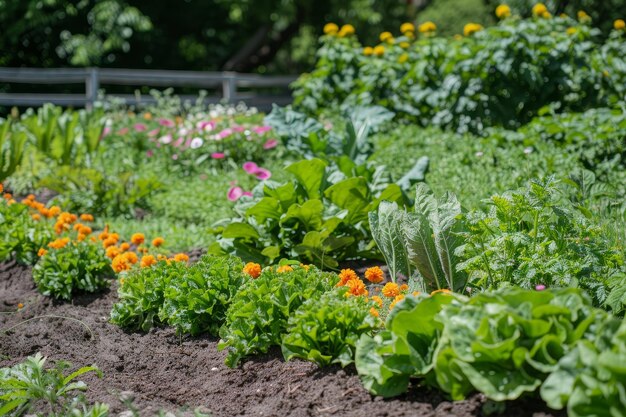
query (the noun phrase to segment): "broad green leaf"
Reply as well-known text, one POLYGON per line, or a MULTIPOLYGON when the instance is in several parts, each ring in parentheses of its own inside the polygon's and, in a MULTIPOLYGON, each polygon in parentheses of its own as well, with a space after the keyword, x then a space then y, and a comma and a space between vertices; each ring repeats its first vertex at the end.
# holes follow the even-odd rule
POLYGON ((221 235, 225 238, 232 239, 255 240, 259 239, 259 234, 255 228, 249 224, 245 223, 231 223, 226 226, 221 235))
POLYGON ((369 213, 369 222, 372 235, 380 251, 381 251, 390 270, 391 279, 395 282, 398 272, 407 277, 411 277, 411 267, 408 256, 406 245, 402 231, 405 224, 406 211, 399 209, 396 203, 390 203, 386 201, 382 201, 379 206, 377 212, 374 211, 369 213))
POLYGON ((295 176, 299 183, 305 190, 309 199, 319 198, 321 194, 321 188, 324 180, 325 174, 326 163, 320 159, 312 159, 308 160, 303 160, 290 165, 285 170, 291 173, 295 176))

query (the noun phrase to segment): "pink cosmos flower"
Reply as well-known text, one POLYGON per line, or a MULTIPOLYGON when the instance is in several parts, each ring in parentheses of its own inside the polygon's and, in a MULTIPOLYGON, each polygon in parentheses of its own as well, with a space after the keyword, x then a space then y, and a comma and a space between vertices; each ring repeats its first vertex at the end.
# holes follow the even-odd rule
POLYGON ((160 131, 160 130, 161 129, 158 128, 154 129, 148 132, 148 136, 153 137, 153 136, 157 136, 160 131))
POLYGON ((196 128, 200 131, 210 131, 214 129, 215 127, 215 122, 211 121, 201 121, 196 124, 196 128))
POLYGON ((225 154, 220 152, 216 152, 211 154, 211 158, 216 159, 223 159, 225 158, 225 154))
POLYGON ((146 152, 146 156, 149 158, 153 156, 154 154, 155 153, 151 150, 149 150, 146 152))
POLYGON ((260 180, 266 180, 270 178, 271 176, 271 172, 268 170, 264 168, 258 168, 256 172, 255 173, 256 178, 260 180))
POLYGON ((218 133, 217 135, 217 139, 220 140, 225 138, 229 136, 233 133, 233 130, 229 128, 226 128, 218 133))
POLYGON ((257 164, 253 162, 249 161, 243 164, 243 169, 249 174, 255 175, 257 172, 259 168, 257 164))
POLYGON ((147 130, 147 126, 145 124, 141 123, 136 123, 134 126, 135 131, 140 132, 147 130))
POLYGON ((278 141, 275 139, 269 139, 264 143, 263 148, 266 150, 272 149, 276 147, 278 145, 278 141))
POLYGON ((538 291, 542 291, 546 289, 546 286, 542 284, 538 284, 540 285, 536 285, 535 289, 538 291))
POLYGON ((232 131, 239 133, 244 132, 245 130, 245 128, 241 126, 234 126, 232 129, 232 131))
POLYGON ((159 124, 162 126, 169 127, 173 127, 175 126, 175 122, 171 120, 162 118, 160 119, 159 120, 159 124))
POLYGON ((243 194, 244 193, 241 187, 233 187, 228 190, 227 198, 231 201, 237 201, 243 194))
POLYGON ((253 131, 257 134, 261 135, 271 130, 272 128, 269 126, 258 126, 253 128, 253 131))
POLYGON ((251 197, 254 195, 250 192, 246 191, 244 192, 243 192, 242 196, 247 196, 251 197))
POLYGON ((183 137, 179 137, 173 144, 172 142, 172 146, 177 147, 178 147, 183 143, 184 139, 183 137))
POLYGON ((111 133, 112 129, 108 126, 104 128, 101 135, 101 138, 103 138, 111 133))

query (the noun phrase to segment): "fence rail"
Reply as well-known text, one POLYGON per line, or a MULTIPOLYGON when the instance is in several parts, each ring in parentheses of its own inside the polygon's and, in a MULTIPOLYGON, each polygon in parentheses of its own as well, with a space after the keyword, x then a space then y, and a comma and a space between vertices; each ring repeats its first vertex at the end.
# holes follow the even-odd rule
MULTIPOLYGON (((98 68, 68 68, 50 69, 28 68, 0 68, 0 83, 33 84, 85 84, 85 94, 0 93, 0 105, 17 106, 38 106, 48 102, 65 106, 91 106, 97 101, 99 91, 103 85, 121 85, 143 87, 194 87, 202 89, 207 88, 216 90, 217 94, 207 96, 205 100, 208 104, 220 102, 234 104, 242 101, 251 106, 267 109, 274 103, 283 105, 291 102, 288 85, 295 80, 296 76, 270 76, 229 72, 214 72, 163 70, 98 68), (260 93, 255 91, 240 91, 241 88, 252 90, 262 88, 275 88, 285 92, 281 95, 260 93)), ((145 104, 155 102, 152 97, 127 94, 112 94, 109 96, 123 99, 128 104, 145 104)), ((180 96, 184 99, 193 99, 195 96, 180 96)))

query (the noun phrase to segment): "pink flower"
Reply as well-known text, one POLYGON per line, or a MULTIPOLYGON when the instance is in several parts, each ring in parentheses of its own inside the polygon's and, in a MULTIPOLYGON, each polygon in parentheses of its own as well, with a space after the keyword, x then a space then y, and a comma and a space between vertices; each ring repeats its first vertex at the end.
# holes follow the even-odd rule
POLYGON ((234 126, 232 129, 232 131, 239 133, 244 132, 245 130, 245 128, 241 126, 234 126))
POLYGON ((158 128, 154 129, 148 132, 148 136, 152 137, 158 135, 158 133, 161 131, 159 130, 161 129, 158 128))
POLYGON ((153 156, 154 154, 155 153, 151 150, 149 150, 146 152, 146 156, 149 158, 153 156))
POLYGON ((140 132, 147 130, 147 126, 145 124, 141 123, 138 123, 134 125, 134 127, 135 131, 140 132))
POLYGON ((243 194, 244 193, 241 187, 233 187, 229 189, 227 196, 230 201, 237 201, 243 194))
POLYGON ((174 127, 175 125, 174 121, 167 119, 165 119, 161 118, 160 120, 159 118, 159 123, 161 126, 170 127, 174 127))
POLYGON ((223 159, 225 158, 225 154, 220 152, 216 152, 211 154, 211 158, 216 159, 223 159))
POLYGON ((196 124, 196 128, 200 131, 210 131, 214 129, 215 127, 215 122, 211 121, 201 121, 196 124))
POLYGON ((129 129, 125 127, 125 128, 120 129, 118 132, 119 135, 124 135, 128 133, 129 129))
POLYGON ((275 139, 269 139, 264 143, 263 148, 266 150, 272 149, 276 147, 278 145, 278 141, 275 139))
POLYGON ((243 192, 242 196, 247 196, 251 197, 254 195, 250 192, 246 191, 244 192, 243 192))
POLYGON ((172 157, 173 160, 177 160, 178 159, 178 155, 177 154, 173 154, 172 157))
POLYGON ((268 170, 264 168, 258 168, 256 172, 254 173, 257 179, 261 180, 265 180, 270 178, 271 176, 271 172, 268 170))
POLYGON ((172 145, 172 146, 177 147, 178 147, 183 143, 184 139, 183 137, 179 137, 172 145))
POLYGON ((255 175, 257 172, 259 168, 257 164, 253 162, 249 161, 243 164, 243 169, 249 174, 255 175))
POLYGON ((540 285, 536 285, 535 289, 538 291, 542 291, 546 289, 546 286, 542 284, 538 284, 540 285))
POLYGON ((103 138, 111 133, 112 129, 108 126, 104 128, 101 135, 101 138, 103 138))
POLYGON ((220 140, 225 138, 229 136, 233 133, 233 130, 229 128, 228 128, 221 131, 217 134, 217 139, 220 140))
POLYGON ((253 130, 255 133, 260 135, 265 133, 271 130, 272 128, 269 126, 256 126, 258 127, 254 127, 253 130))
POLYGON ((165 144, 169 144, 172 140, 172 136, 170 135, 166 135, 159 138, 159 142, 165 144))

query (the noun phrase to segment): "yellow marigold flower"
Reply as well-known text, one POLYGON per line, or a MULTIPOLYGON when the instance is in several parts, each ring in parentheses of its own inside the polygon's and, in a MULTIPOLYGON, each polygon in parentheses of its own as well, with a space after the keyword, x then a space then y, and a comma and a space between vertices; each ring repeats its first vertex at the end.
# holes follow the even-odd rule
POLYGON ((41 247, 38 251, 37 255, 40 257, 44 256, 48 251, 46 249, 42 248, 41 247))
POLYGON ((385 54, 385 47, 382 45, 377 45, 373 50, 374 55, 379 56, 379 57, 385 54))
POLYGON ((311 266, 312 265, 305 265, 307 264, 300 263, 300 267, 306 271, 308 272, 311 266))
POLYGON ((351 280, 347 282, 346 286, 348 287, 348 291, 344 294, 347 296, 367 296, 368 292, 364 283, 361 279, 357 278, 351 280))
POLYGON ((543 18, 548 19, 552 18, 552 14, 549 12, 548 11, 544 12, 541 16, 543 18))
POLYGON ((380 41, 383 42, 387 42, 388 40, 393 38, 393 36, 390 32, 386 31, 384 32, 382 32, 379 36, 380 41))
POLYGON ((125 254, 121 254, 117 256, 112 260, 112 266, 113 270, 117 273, 119 273, 123 271, 129 270, 133 267, 132 266, 128 261, 124 255, 125 254))
POLYGON ((392 282, 386 283, 382 290, 382 294, 387 297, 395 297, 397 296, 401 293, 397 284, 392 282))
POLYGON ((400 41, 399 46, 403 49, 408 49, 410 47, 410 43, 405 41, 401 42, 400 41))
POLYGON ((355 31, 355 29, 352 25, 348 24, 342 26, 338 34, 339 37, 345 37, 349 36, 354 35, 355 31))
POLYGON ((164 238, 160 237, 157 237, 152 240, 152 246, 157 247, 158 247, 162 246, 165 241, 164 238))
POLYGON ((103 247, 106 248, 117 244, 117 239, 113 238, 109 236, 103 242, 103 247))
POLYGON ((379 311, 374 307, 373 306, 370 310, 370 314, 375 317, 379 317, 379 311))
POLYGON ((143 234, 141 233, 136 233, 131 236, 131 242, 136 245, 138 245, 142 244, 145 240, 145 238, 143 234))
POLYGON ((334 23, 327 23, 326 25, 325 23, 323 30, 324 34, 330 35, 334 35, 338 33, 339 29, 338 25, 337 25, 334 23))
POLYGON ((11 199, 7 201, 7 205, 11 205, 16 203, 16 200, 15 199, 11 199))
POLYGON ((503 19, 511 16, 511 10, 509 6, 505 4, 498 5, 495 11, 496 16, 500 19, 503 19))
POLYGON ((384 281, 385 277, 384 273, 380 267, 376 266, 369 268, 365 271, 364 275, 367 280, 371 282, 376 284, 381 282, 384 281))
POLYGON ((136 264, 139 260, 137 254, 133 252, 126 252, 126 253, 119 255, 122 256, 123 256, 125 260, 132 264, 136 264))
POLYGON ((123 252, 125 252, 129 250, 130 248, 130 244, 126 242, 120 244, 120 250, 123 252))
POLYGON ((154 256, 150 255, 144 255, 141 260, 141 264, 140 264, 142 268, 146 268, 151 266, 157 263, 157 261, 154 256))
POLYGON ((39 221, 41 218, 40 214, 39 214, 36 213, 31 215, 32 219, 36 221, 39 221))
POLYGON ((259 277, 261 275, 262 269, 260 264, 252 262, 248 262, 244 267, 243 269, 243 273, 244 273, 255 279, 259 277))
POLYGON ((120 249, 116 246, 111 246, 107 248, 106 249, 106 256, 111 259, 113 259, 118 256, 121 252, 120 249))
POLYGON ((405 23, 403 23, 400 27, 400 32, 404 34, 405 34, 408 32, 415 32, 415 27, 413 23, 407 22, 405 23))
POLYGON ((372 55, 374 51, 373 47, 367 46, 363 48, 363 55, 368 56, 372 55))
POLYGON ((418 291, 414 291, 412 294, 413 296, 417 296, 421 294, 422 293, 418 291))
POLYGON ((579 10, 577 13, 577 17, 579 21, 583 22, 587 22, 591 21, 591 17, 584 11, 583 10, 579 10))
POLYGON ((379 296, 372 296, 371 299, 377 303, 379 307, 382 307, 383 305, 383 301, 381 297, 379 296))
POLYGON ((543 15, 544 13, 548 12, 547 7, 542 3, 538 3, 533 6, 532 11, 533 16, 539 17, 543 15))
POLYGON ((53 241, 48 244, 48 248, 59 249, 65 247, 70 241, 70 239, 66 237, 64 238, 60 238, 53 241))
POLYGON ((126 282, 124 278, 122 277, 119 282, 120 282, 120 286, 123 286, 125 282, 126 282))
POLYGON ((464 26, 463 32, 465 36, 469 36, 483 29, 483 26, 479 24, 475 23, 469 23, 464 26))
POLYGON ((403 291, 408 291, 409 287, 407 284, 402 284, 399 288, 400 291, 405 292, 403 291))
POLYGON ((408 61, 409 56, 408 55, 407 53, 403 53, 398 59, 398 63, 403 64, 408 61))
POLYGON ((419 25, 418 30, 420 33, 424 33, 425 34, 435 32, 437 28, 435 24, 431 21, 427 21, 419 25))
POLYGON ((389 308, 389 310, 391 310, 395 307, 397 303, 404 299, 406 297, 402 294, 398 294, 394 299, 390 305, 389 308))
POLYGON ((570 27, 566 29, 566 34, 571 35, 573 35, 577 33, 578 29, 574 27, 570 27))
POLYGON ((618 19, 614 21, 614 29, 617 30, 624 30, 626 27, 626 22, 622 19, 618 19))
POLYGON ((90 214, 87 214, 85 213, 80 215, 80 219, 84 221, 92 222, 94 221, 94 217, 90 214))
POLYGON ((276 271, 278 273, 284 273, 293 271, 293 268, 289 265, 285 265, 278 267, 276 271))
POLYGON ((340 280, 339 281, 336 285, 336 287, 344 286, 346 285, 348 281, 355 279, 359 279, 358 276, 354 270, 350 269, 342 269, 338 275, 340 280))
POLYGON ((179 262, 188 262, 189 260, 189 256, 184 253, 179 253, 175 255, 174 256, 173 260, 179 262))
POLYGON ((450 293, 452 292, 448 289, 437 289, 439 290, 435 290, 431 292, 431 296, 432 295, 439 293, 450 293))

